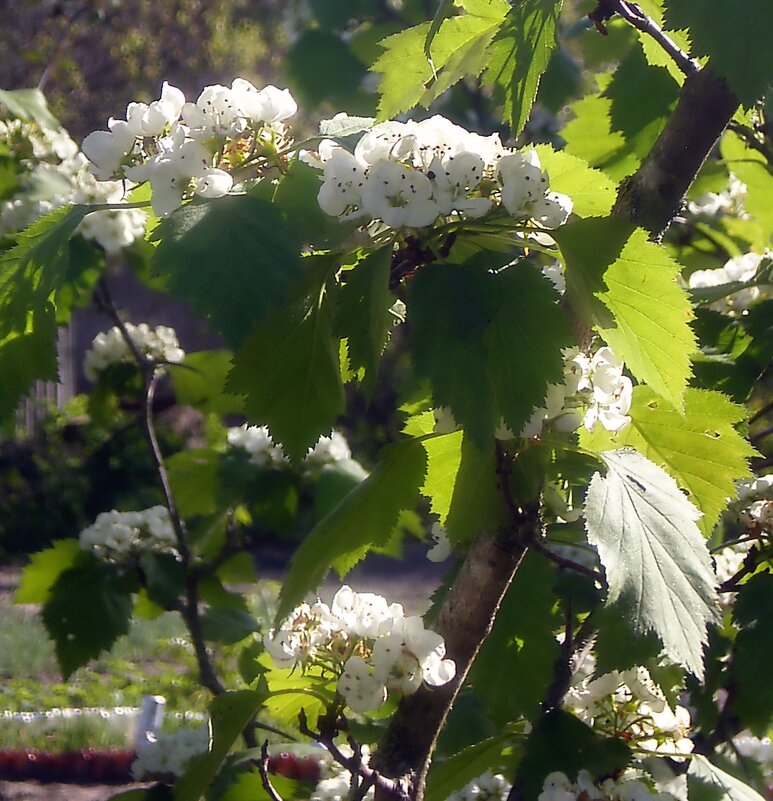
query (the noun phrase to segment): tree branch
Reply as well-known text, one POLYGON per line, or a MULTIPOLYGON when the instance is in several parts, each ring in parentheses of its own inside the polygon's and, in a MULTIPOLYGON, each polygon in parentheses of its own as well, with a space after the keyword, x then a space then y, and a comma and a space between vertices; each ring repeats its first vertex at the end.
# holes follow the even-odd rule
POLYGON ((697 73, 700 69, 700 64, 681 49, 660 27, 652 18, 645 14, 637 4, 623 0, 599 0, 596 8, 587 15, 596 25, 597 29, 605 35, 604 22, 615 14, 619 15, 635 28, 651 36, 672 59, 685 75, 691 75, 697 73))
POLYGON ((682 199, 717 140, 739 107, 740 102, 723 78, 714 73, 710 64, 686 79, 676 106, 659 137, 637 171, 622 182, 613 213, 647 229, 657 238, 666 230, 680 206, 682 199))
MULTIPOLYGON (((529 542, 541 535, 540 502, 536 501, 521 511, 519 530, 493 535, 484 532, 475 539, 457 577, 445 598, 434 628, 445 639, 448 655, 456 663, 456 677, 448 684, 435 688, 423 686, 414 694, 402 700, 379 747, 376 762, 379 772, 395 779, 411 798, 421 801, 427 774, 438 736, 484 640, 490 631, 501 602, 527 551, 529 542)), ((377 787, 377 799, 395 798, 377 787)))

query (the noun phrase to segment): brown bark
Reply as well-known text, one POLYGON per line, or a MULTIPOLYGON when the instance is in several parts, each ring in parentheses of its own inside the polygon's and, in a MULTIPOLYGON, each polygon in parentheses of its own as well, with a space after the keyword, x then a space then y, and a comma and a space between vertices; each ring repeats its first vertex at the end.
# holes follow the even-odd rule
POLYGON ((739 107, 740 102, 723 78, 714 73, 710 65, 686 79, 675 109, 662 132, 638 170, 621 184, 613 214, 623 217, 648 230, 656 237, 662 235, 679 209, 684 196, 719 137, 739 107))
MULTIPOLYGON (((509 587, 528 548, 528 543, 540 535, 539 502, 521 512, 521 518, 512 531, 495 535, 486 533, 478 536, 471 546, 460 572, 442 604, 434 629, 445 638, 448 656, 455 661, 457 672, 453 681, 439 688, 422 687, 414 694, 403 699, 379 747, 375 767, 384 775, 398 780, 404 796, 421 801, 427 773, 440 731, 479 650, 492 625, 504 595, 509 587)), ((378 788, 376 798, 387 799, 396 797, 378 788)))

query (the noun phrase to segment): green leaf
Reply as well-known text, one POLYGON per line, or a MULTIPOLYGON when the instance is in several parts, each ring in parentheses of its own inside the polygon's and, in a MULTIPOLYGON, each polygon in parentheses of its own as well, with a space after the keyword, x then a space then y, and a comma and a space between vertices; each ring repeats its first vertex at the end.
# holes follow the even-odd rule
POLYGON ((224 760, 238 737, 257 711, 261 703, 262 697, 260 693, 248 690, 233 692, 227 692, 215 698, 210 705, 211 742, 208 753, 194 758, 187 772, 176 784, 174 790, 174 801, 198 801, 212 782, 224 760))
POLYGON ((489 46, 500 29, 509 9, 509 4, 503 0, 460 0, 466 13, 451 16, 439 22, 436 17, 425 41, 425 57, 429 56, 433 75, 419 101, 426 109, 448 89, 463 78, 474 78, 482 72, 490 59, 489 46))
POLYGON ((408 303, 412 345, 417 374, 431 382, 434 406, 449 406, 456 419, 482 449, 490 442, 501 418, 515 432, 519 432, 534 408, 544 402, 548 381, 560 382, 563 372, 561 349, 569 340, 568 327, 563 313, 555 302, 557 296, 547 280, 525 262, 494 274, 473 263, 461 264, 434 264, 422 269, 410 284, 408 303))
POLYGON ((657 122, 661 131, 678 98, 680 87, 665 68, 653 66, 647 62, 641 46, 635 46, 621 62, 603 94, 612 101, 610 109, 610 121, 612 130, 621 132, 626 139, 630 139, 653 122, 657 122))
POLYGON ((622 134, 611 129, 610 113, 612 101, 599 93, 593 93, 570 105, 574 117, 560 133, 566 142, 566 152, 583 159, 592 166, 604 171, 613 180, 618 181, 636 170, 655 138, 647 129, 633 139, 626 140, 622 134))
POLYGON ((383 458, 370 476, 344 498, 342 502, 314 528, 294 554, 280 594, 277 621, 284 619, 308 592, 318 587, 335 561, 351 554, 364 554, 371 545, 386 545, 397 521, 399 512, 415 506, 425 475, 427 459, 424 444, 420 438, 399 443, 385 449, 383 458))
POLYGON ((288 300, 290 287, 301 277, 301 262, 295 247, 298 237, 298 228, 290 223, 278 208, 266 200, 250 195, 224 197, 212 202, 188 203, 160 222, 150 238, 159 243, 152 258, 155 273, 165 278, 170 292, 190 302, 194 310, 206 317, 231 346, 239 346, 252 329, 288 300))
POLYGON ((615 435, 598 427, 592 435, 582 429, 580 440, 582 447, 597 453, 617 447, 632 447, 669 473, 704 515, 698 524, 706 537, 710 534, 729 498, 735 494, 735 482, 750 475, 747 461, 757 453, 733 426, 746 418, 745 409, 733 403, 722 393, 688 388, 686 395, 684 416, 656 395, 650 388, 639 386, 634 389, 630 425, 615 435))
POLYGON ((428 775, 426 791, 424 797, 428 801, 445 801, 455 792, 490 769, 499 767, 502 760, 502 749, 510 734, 506 733, 487 738, 454 754, 441 762, 437 760, 433 762, 428 775))
POLYGON ((169 365, 169 369, 178 403, 191 406, 204 413, 213 413, 222 415, 237 414, 243 412, 243 398, 228 394, 225 390, 227 376, 232 366, 232 355, 230 351, 222 350, 209 350, 186 354, 180 366, 169 365))
POLYGON ((570 299, 577 312, 595 325, 600 334, 635 376, 682 411, 687 383, 691 373, 690 356, 696 349, 695 337, 689 325, 693 315, 687 293, 676 283, 680 269, 664 249, 649 241, 643 229, 634 228, 626 221, 614 218, 590 218, 569 223, 554 233, 567 267, 567 288, 570 299))
POLYGON ((110 648, 119 637, 128 633, 132 607, 131 592, 134 588, 111 567, 92 561, 91 564, 66 570, 60 575, 50 591, 42 609, 42 618, 47 631, 54 641, 58 661, 65 680, 77 669, 110 648))
POLYGON ((62 124, 50 113, 44 94, 37 87, 32 89, 0 90, 0 104, 4 105, 13 116, 18 117, 24 120, 34 121, 43 128, 53 131, 58 131, 62 129, 62 124))
POLYGON ((274 194, 274 203, 283 210, 288 220, 303 220, 302 235, 303 245, 320 247, 334 245, 343 240, 351 231, 349 226, 323 212, 316 198, 321 186, 320 171, 298 160, 291 163, 288 170, 279 183, 274 194))
POLYGON ((735 693, 733 711, 740 719, 744 727, 750 728, 760 737, 765 736, 773 713, 773 687, 767 678, 770 666, 773 662, 773 573, 760 573, 753 576, 740 588, 733 611, 734 621, 739 628, 735 643, 735 651, 732 665, 735 693))
POLYGON ((31 310, 44 309, 52 293, 61 287, 68 277, 69 267, 69 239, 89 210, 88 205, 62 206, 40 218, 21 234, 16 245, 0 257, 0 337, 12 332, 22 332, 27 330, 28 315, 31 310))
POLYGON ((485 702, 492 720, 500 726, 522 716, 532 720, 538 714, 542 698, 553 680, 553 666, 560 653, 554 632, 560 621, 554 613, 554 569, 544 557, 530 551, 522 562, 495 618, 494 625, 473 665, 470 677, 477 695, 485 702))
POLYGON ((390 245, 365 256, 356 266, 344 273, 345 281, 338 292, 335 327, 337 335, 347 340, 347 348, 350 370, 363 370, 366 386, 372 387, 377 371, 381 354, 386 343, 392 322, 389 310, 395 300, 389 288, 389 274, 392 250, 390 245))
POLYGON ((42 309, 38 309, 28 315, 27 328, 21 331, 8 334, 0 343, 0 420, 4 420, 14 414, 22 397, 29 391, 36 380, 57 381, 58 367, 56 342, 57 326, 52 306, 48 305, 42 309))
POLYGON ((730 774, 713 765, 704 755, 696 754, 690 758, 688 771, 689 801, 764 801, 763 797, 751 787, 730 774))
POLYGON ((427 22, 388 36, 380 43, 385 51, 372 66, 373 71, 382 74, 379 89, 380 97, 378 111, 378 119, 383 120, 391 118, 414 107, 418 102, 428 81, 432 78, 432 68, 425 55, 424 44, 432 24, 427 22))
POLYGON ((491 442, 488 447, 482 449, 466 434, 462 442, 460 463, 453 489, 453 494, 448 514, 444 523, 448 537, 452 543, 463 543, 471 541, 475 535, 484 530, 492 531, 505 524, 507 512, 503 502, 498 482, 495 448, 491 442))
POLYGON ((608 468, 606 478, 596 472, 590 483, 585 504, 585 516, 589 542, 597 546, 609 587, 607 603, 619 606, 627 617, 633 630, 640 634, 656 631, 668 655, 700 678, 703 674, 702 648, 706 640, 706 624, 716 618, 716 580, 706 543, 695 523, 701 514, 681 493, 675 481, 660 468, 632 449, 603 452, 601 456, 608 468))
POLYGON ((207 642, 217 642, 225 644, 231 644, 239 642, 260 629, 256 618, 245 610, 231 607, 208 607, 201 616, 202 635, 207 642))
POLYGON ((184 518, 215 513, 218 508, 217 498, 220 486, 219 473, 221 456, 217 452, 202 448, 177 452, 167 459, 169 478, 178 513, 184 518))
POLYGON ((431 22, 424 23, 389 36, 380 43, 385 52, 373 64, 374 71, 383 74, 380 85, 379 120, 388 119, 419 104, 427 107, 441 94, 465 76, 475 77, 483 70, 489 57, 487 49, 509 9, 509 4, 503 0, 467 0, 461 4, 465 11, 431 22))
POLYGON ((185 588, 186 579, 184 567, 175 555, 167 553, 157 553, 148 550, 140 556, 140 563, 143 574, 143 581, 147 599, 162 610, 169 610, 177 608, 177 603, 185 588))
POLYGON ((422 494, 429 499, 431 512, 438 516, 441 524, 445 525, 455 490, 455 485, 461 461, 463 432, 461 430, 447 434, 425 437, 423 442, 427 455, 427 466, 426 477, 421 489, 422 494))
POLYGON ((62 573, 74 566, 78 560, 86 554, 80 549, 79 539, 64 539, 58 541, 51 547, 32 555, 30 562, 23 570, 18 588, 14 596, 14 604, 44 604, 47 600, 54 585, 62 573))
POLYGON ((607 606, 600 609, 595 613, 595 619, 598 629, 594 651, 596 657, 595 675, 600 676, 615 670, 621 671, 647 664, 649 660, 656 659, 662 650, 661 642, 654 631, 639 635, 632 631, 628 619, 620 608, 607 606))
POLYGON ((364 65, 354 56, 344 40, 330 32, 306 29, 296 40, 287 52, 283 62, 288 84, 301 106, 310 112, 324 100, 329 99, 338 105, 348 106, 352 96, 356 94, 365 71, 364 65))
POLYGON ((504 95, 504 117, 510 123, 512 137, 518 136, 527 121, 538 90, 541 78, 557 45, 557 23, 563 0, 521 0, 513 5, 489 49, 490 56, 484 77, 484 83, 499 87, 504 95))
POLYGON ((735 132, 728 131, 722 138, 720 150, 729 170, 746 185, 746 191, 743 202, 744 210, 753 216, 758 223, 759 234, 754 243, 758 251, 762 253, 769 244, 770 231, 773 230, 773 172, 764 155, 745 145, 735 132))
POLYGON ((675 29, 688 29, 693 55, 709 56, 711 65, 718 74, 724 77, 740 100, 748 107, 761 98, 773 83, 773 54, 770 47, 769 35, 773 27, 773 5, 767 0, 747 0, 740 14, 738 7, 723 0, 666 0, 665 20, 668 26, 675 29))
POLYGON ((304 710, 308 723, 312 730, 316 727, 318 716, 325 711, 326 699, 332 702, 335 690, 334 680, 324 679, 310 673, 300 676, 297 670, 276 668, 268 655, 264 654, 258 658, 258 666, 261 670, 261 677, 259 685, 263 701, 263 709, 271 719, 282 725, 297 725, 299 713, 304 710))
POLYGON ((595 733, 592 729, 567 712, 555 710, 546 714, 538 721, 525 745, 523 758, 519 767, 519 777, 522 781, 523 798, 536 799, 541 793, 546 776, 553 771, 563 771, 571 780, 575 780, 579 770, 588 770, 594 778, 617 774, 631 761, 631 753, 628 747, 622 740, 615 738, 604 738, 595 733))
POLYGON ((322 285, 305 298, 278 312, 257 328, 234 358, 234 367, 230 375, 227 388, 232 392, 245 394, 245 410, 250 420, 268 425, 275 440, 281 442, 292 460, 299 462, 321 434, 327 434, 332 428, 338 415, 344 410, 344 397, 340 374, 337 342, 333 338, 333 318, 328 290, 322 285))
POLYGON ((563 151, 556 151, 549 145, 539 144, 535 147, 543 167, 548 172, 550 181, 550 189, 570 196, 574 204, 574 213, 581 217, 610 214, 616 195, 616 184, 602 172, 592 167, 584 160, 563 151))

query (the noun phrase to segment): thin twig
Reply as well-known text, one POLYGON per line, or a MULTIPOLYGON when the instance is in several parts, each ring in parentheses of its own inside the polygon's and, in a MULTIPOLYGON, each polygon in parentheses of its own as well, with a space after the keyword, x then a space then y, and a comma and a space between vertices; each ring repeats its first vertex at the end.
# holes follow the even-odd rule
POLYGON ((552 551, 543 543, 539 541, 531 543, 532 547, 559 567, 571 570, 590 578, 603 585, 604 579, 602 574, 575 561, 560 555, 552 551))
POLYGON ((750 417, 748 421, 750 425, 765 416, 769 413, 773 412, 773 399, 765 404, 753 414, 750 417))
POLYGON ((284 801, 273 786, 268 775, 268 768, 269 756, 268 751, 269 741, 265 740, 261 748, 261 758, 258 763, 262 786, 273 801, 284 801))
POLYGON ((662 29, 653 19, 643 12, 637 4, 626 0, 599 0, 596 8, 587 16, 595 23, 598 30, 606 35, 606 30, 603 23, 615 14, 619 15, 635 28, 651 36, 672 59, 681 71, 688 76, 696 73, 701 69, 700 64, 681 49, 662 29))
POLYGON ((183 569, 186 576, 185 591, 185 601, 180 611, 189 632, 197 661, 200 683, 215 695, 223 694, 224 688, 213 668, 206 646, 199 614, 198 577, 193 570, 193 560, 186 529, 177 509, 164 459, 155 429, 153 407, 156 390, 162 374, 158 371, 156 363, 141 351, 121 317, 113 301, 106 279, 101 277, 97 290, 97 303, 111 318, 119 330, 136 363, 142 378, 145 392, 145 401, 142 407, 142 420, 146 438, 153 458, 174 533, 183 569))
POLYGON ((749 439, 750 444, 754 445, 764 439, 773 434, 773 426, 770 426, 750 436, 749 439))
POLYGON ((345 768, 352 776, 360 778, 367 787, 374 786, 382 789, 391 796, 405 801, 409 801, 409 796, 398 781, 387 777, 362 762, 360 746, 349 737, 349 742, 353 752, 352 757, 347 757, 334 742, 333 736, 314 731, 309 727, 305 712, 302 708, 298 715, 299 725, 299 731, 324 747, 338 764, 345 768))

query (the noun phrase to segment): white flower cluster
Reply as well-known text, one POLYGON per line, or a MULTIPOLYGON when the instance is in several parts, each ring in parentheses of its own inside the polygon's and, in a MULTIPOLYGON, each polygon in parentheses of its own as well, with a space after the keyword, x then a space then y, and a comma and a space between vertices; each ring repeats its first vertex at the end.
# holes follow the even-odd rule
POLYGON ((443 562, 453 554, 453 547, 445 529, 441 524, 436 522, 431 526, 430 535, 434 543, 426 555, 428 560, 434 562, 443 562))
MULTIPOLYGON (((538 437, 547 423, 560 432, 575 431, 582 423, 591 433, 599 422, 607 431, 618 432, 632 422, 629 413, 632 401, 633 386, 631 380, 623 373, 624 365, 609 347, 604 346, 591 356, 573 348, 564 349, 564 384, 548 384, 544 406, 537 407, 533 410, 532 415, 517 436, 524 438, 538 437)), ((448 433, 459 428, 450 409, 442 407, 434 410, 436 423, 434 429, 435 433, 448 433)), ((511 439, 516 436, 502 421, 495 433, 496 439, 511 439)))
POLYGON ((735 216, 743 219, 748 217, 743 206, 747 192, 747 186, 731 173, 727 188, 720 193, 708 192, 688 203, 688 213, 699 220, 710 220, 725 215, 735 216))
POLYGON ((623 672, 615 671, 603 675, 595 679, 584 678, 579 686, 571 687, 565 698, 565 706, 586 723, 607 736, 623 736, 638 748, 658 756, 667 756, 679 759, 691 753, 693 744, 688 735, 691 723, 690 712, 684 707, 676 704, 673 710, 669 705, 661 689, 655 684, 646 668, 638 667, 623 672))
MULTIPOLYGON (((41 216, 63 205, 74 203, 118 203, 124 198, 125 188, 122 183, 113 181, 100 183, 87 171, 88 161, 79 151, 76 144, 64 129, 51 130, 30 122, 14 119, 0 122, 0 143, 18 156, 20 190, 12 197, 0 202, 0 235, 21 231, 41 216)), ((144 236, 147 215, 140 209, 104 210, 88 214, 77 230, 83 237, 95 241, 109 253, 113 253, 132 244, 135 240, 144 236)))
MULTIPOLYGON (((250 461, 262 466, 287 464, 289 461, 280 444, 275 443, 268 427, 245 424, 240 426, 228 428, 227 439, 231 447, 245 449, 250 455, 250 461)), ((316 470, 332 464, 347 462, 352 462, 352 454, 345 436, 334 429, 329 436, 321 436, 317 442, 308 452, 303 462, 303 467, 309 470, 316 470)), ((366 475, 361 467, 362 477, 366 475)))
POLYGON ((132 512, 119 512, 115 510, 98 514, 94 523, 82 531, 79 536, 81 550, 91 550, 96 557, 107 561, 120 562, 146 551, 176 554, 176 539, 166 507, 158 505, 145 510, 132 512))
POLYGON ((323 183, 318 194, 319 205, 327 214, 345 219, 379 220, 391 228, 419 228, 432 225, 439 218, 461 215, 470 218, 481 218, 499 203, 518 221, 533 220, 536 225, 552 229, 564 223, 573 209, 568 196, 549 191, 548 174, 543 171, 536 150, 513 152, 503 147, 498 134, 486 137, 470 132, 441 116, 435 116, 420 122, 387 121, 376 125, 361 137, 352 153, 331 140, 322 141, 317 154, 305 153, 300 156, 308 163, 322 170, 323 183))
MULTIPOLYGON (((84 356, 84 373, 87 379, 93 382, 97 380, 100 373, 112 365, 121 362, 133 362, 133 356, 120 329, 116 326, 106 332, 101 332, 93 339, 91 347, 84 356)), ((152 330, 145 322, 136 326, 130 323, 125 323, 126 329, 140 351, 146 356, 161 363, 168 362, 180 362, 186 353, 180 348, 175 329, 165 326, 157 326, 152 330)))
POLYGON ((245 424, 237 427, 230 427, 227 432, 227 441, 232 447, 246 450, 250 455, 250 461, 261 466, 266 466, 274 464, 285 464, 289 461, 282 448, 281 444, 275 444, 267 426, 256 426, 245 424))
POLYGON ((543 789, 538 797, 538 801, 604 801, 674 801, 674 796, 668 793, 653 792, 645 783, 639 780, 621 780, 607 779, 597 784, 587 770, 580 770, 575 782, 570 781, 566 774, 557 771, 549 774, 544 780, 543 789))
POLYGON ((453 792, 449 795, 447 801, 506 801, 512 786, 503 775, 489 771, 477 777, 461 789, 453 792))
POLYGON ((747 733, 743 733, 732 739, 732 749, 736 755, 753 760, 759 764, 764 775, 769 776, 773 775, 773 744, 770 737, 759 738, 747 733))
MULTIPOLYGON (((732 283, 750 284, 758 280, 761 273, 760 267, 769 266, 773 256, 773 252, 767 251, 762 255, 751 252, 730 259, 722 267, 715 269, 697 270, 689 276, 688 282, 690 289, 696 289, 721 286, 732 283)), ((741 314, 754 304, 773 297, 773 286, 770 282, 756 284, 732 293, 710 304, 709 308, 723 313, 734 314, 741 314)))
POLYGON ((166 216, 180 206, 184 199, 196 195, 207 198, 216 198, 228 194, 234 183, 232 172, 254 157, 266 152, 274 152, 285 143, 285 121, 295 114, 297 106, 289 92, 270 85, 259 90, 247 80, 236 78, 229 87, 217 84, 205 87, 195 102, 187 102, 182 91, 164 82, 160 98, 152 103, 129 103, 124 120, 109 118, 107 130, 91 132, 82 143, 83 152, 91 162, 91 170, 98 179, 127 178, 138 183, 149 181, 152 192, 152 208, 157 215, 166 216))
POLYGON ((738 487, 738 499, 732 505, 738 512, 740 520, 747 528, 754 529, 761 533, 765 532, 769 535, 773 535, 773 473, 749 481, 739 482, 738 487))
POLYGON ((132 765, 132 775, 136 781, 163 780, 173 780, 184 775, 189 763, 195 757, 208 751, 210 741, 209 726, 206 724, 197 728, 182 728, 173 732, 161 731, 147 735, 147 739, 137 745, 137 757, 132 765))
MULTIPOLYGON (((351 797, 352 787, 352 774, 339 764, 328 758, 321 760, 320 765, 322 772, 322 777, 311 794, 310 801, 343 801, 351 797)), ((360 747, 360 758, 366 766, 370 760, 370 749, 366 744, 360 747)), ((363 797, 364 801, 372 801, 375 797, 375 787, 371 786, 363 797)), ((345 756, 351 757, 353 752, 350 746, 344 745, 339 748, 345 756)))
POLYGON ((377 709, 383 704, 390 690, 412 695, 423 683, 433 686, 441 686, 454 678, 455 663, 445 657, 445 642, 439 634, 425 628, 419 616, 406 616, 401 604, 390 604, 382 596, 370 593, 357 593, 345 584, 335 595, 330 606, 318 600, 312 604, 302 603, 276 630, 272 629, 264 637, 265 648, 277 666, 282 668, 319 664, 333 671, 338 678, 337 689, 353 712, 364 712, 377 709))

